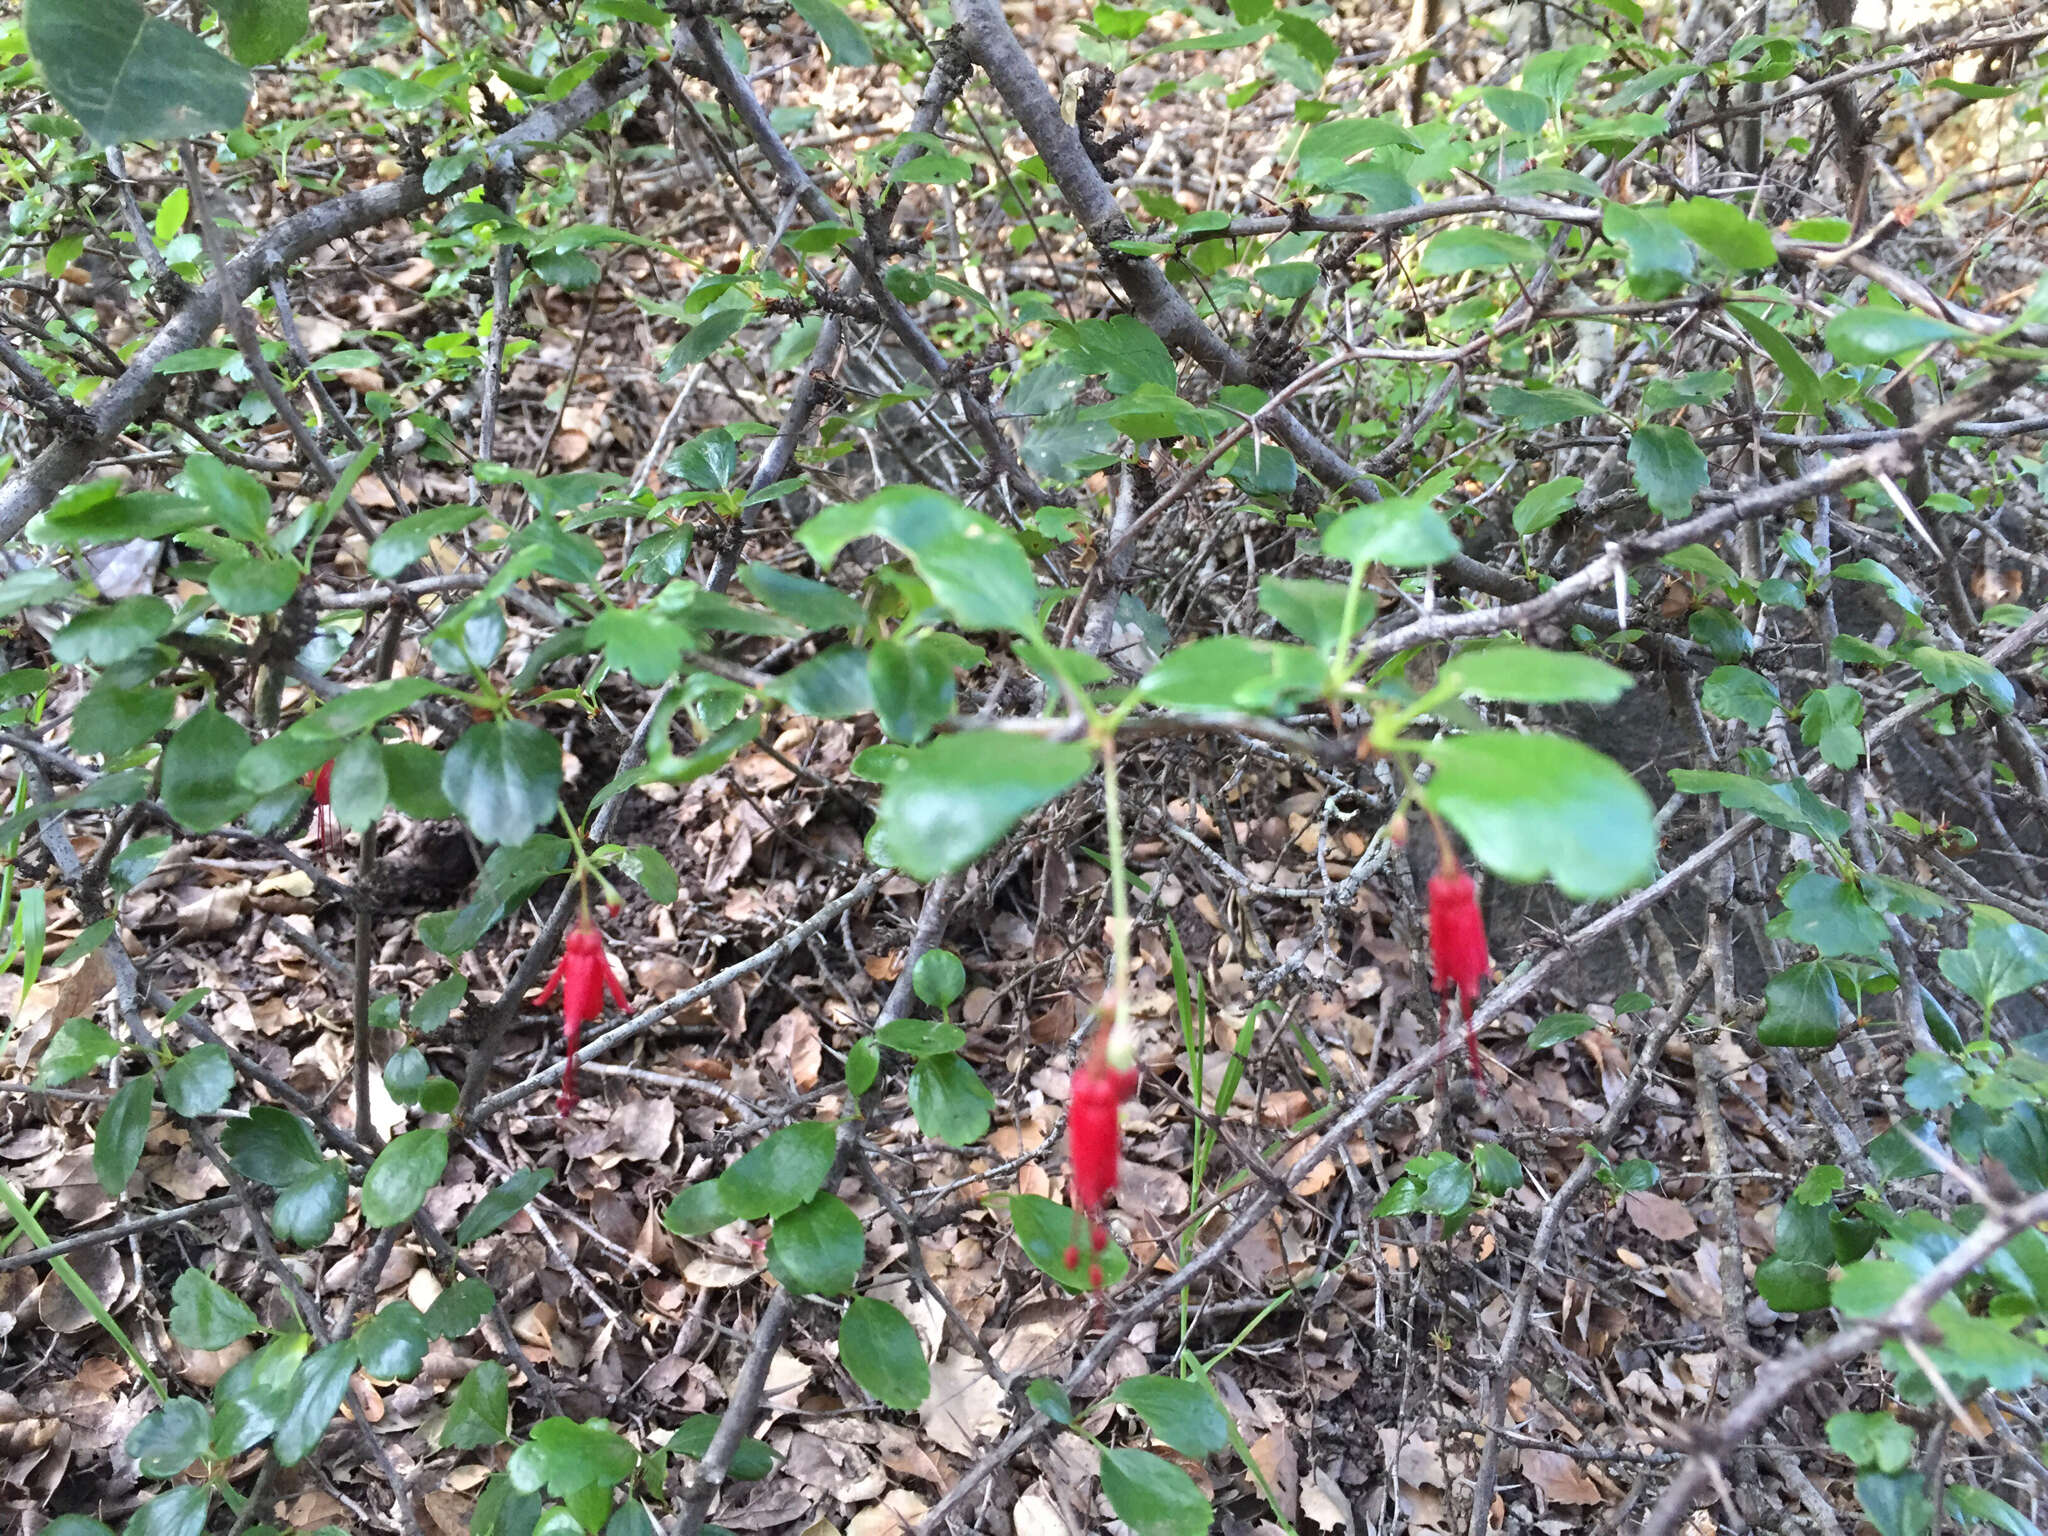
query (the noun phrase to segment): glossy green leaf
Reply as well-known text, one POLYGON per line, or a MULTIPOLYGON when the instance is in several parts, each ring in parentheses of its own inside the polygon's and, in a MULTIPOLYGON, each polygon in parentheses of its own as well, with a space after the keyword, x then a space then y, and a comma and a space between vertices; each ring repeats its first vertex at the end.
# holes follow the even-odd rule
POLYGON ((203 1043, 180 1056, 164 1073, 162 1082, 165 1104, 175 1113, 188 1118, 213 1114, 225 1105, 234 1085, 234 1068, 228 1053, 222 1045, 203 1043))
POLYGON ((1146 1451, 1104 1447, 1100 1463, 1103 1491, 1117 1517, 1140 1536, 1201 1536, 1210 1529, 1215 1515, 1208 1501, 1189 1475, 1176 1465, 1146 1451))
POLYGON ((332 1344, 305 1358, 293 1380, 288 1404, 274 1434, 273 1448, 279 1464, 287 1468, 295 1465, 317 1447, 336 1414, 357 1363, 357 1343, 352 1337, 332 1344))
POLYGON ((767 1247, 768 1266, 779 1282, 798 1295, 839 1295, 853 1290, 865 1257, 864 1229, 860 1220, 841 1198, 828 1193, 819 1193, 806 1204, 775 1219, 767 1247))
POLYGON ((870 1298, 854 1298, 840 1324, 839 1359, 860 1386, 885 1405, 903 1412, 916 1411, 931 1393, 930 1369, 915 1329, 895 1306, 870 1298))
POLYGON ((245 1117, 230 1121, 222 1131, 222 1145, 235 1169, 245 1177, 273 1188, 283 1188, 318 1170, 324 1156, 308 1125, 290 1113, 270 1105, 257 1105, 245 1117))
POLYGON ((1198 1381, 1146 1374, 1122 1381, 1110 1398, 1135 1410, 1158 1440, 1194 1460, 1220 1452, 1229 1445, 1230 1423, 1212 1391, 1198 1381))
POLYGON ((553 1181, 553 1171, 543 1168, 528 1168, 514 1173, 488 1192, 462 1219, 455 1236, 456 1246, 466 1246, 498 1230, 553 1181))
POLYGON ((933 1139, 955 1147, 970 1146, 988 1133, 995 1097, 964 1058, 950 1051, 921 1058, 912 1071, 909 1086, 909 1102, 920 1129, 933 1139))
POLYGON ((1579 900, 1608 899, 1645 882, 1654 872, 1657 841, 1652 804, 1640 785, 1612 760, 1574 740, 1545 733, 1479 732, 1435 739, 1422 750, 1435 769, 1422 794, 1430 807, 1449 821, 1484 868, 1517 883, 1550 878, 1565 894, 1579 900))
POLYGON ((109 1196, 118 1197, 137 1169, 155 1104, 155 1078, 141 1075, 121 1086, 102 1111, 95 1132, 92 1163, 96 1179, 109 1196))
MULTIPOLYGON (((1088 1270, 1091 1258, 1085 1227, 1072 1209, 1041 1196, 1019 1193, 1004 1197, 1019 1245, 1034 1266, 1068 1291, 1079 1293, 1090 1289, 1088 1270), (1065 1262, 1066 1251, 1072 1244, 1078 1244, 1080 1263, 1070 1268, 1065 1262)), ((1102 1266, 1104 1289, 1113 1289, 1128 1273, 1131 1261, 1113 1240, 1101 1253, 1091 1257, 1102 1266)))
POLYGON ((532 724, 521 720, 491 721, 471 726, 445 755, 441 789, 473 833, 484 843, 519 844, 555 817, 561 774, 561 747, 554 737, 532 724))
POLYGON ((258 1317, 240 1297, 225 1289, 198 1268, 187 1267, 173 1284, 170 1325, 173 1337, 187 1349, 222 1350, 258 1330, 258 1317))
POLYGON ((173 733, 163 755, 161 794, 165 809, 189 832, 211 831, 237 818, 256 798, 236 781, 236 766, 250 745, 248 734, 240 724, 218 710, 210 707, 193 712, 173 733))
POLYGON ((390 1227, 409 1220, 441 1178, 448 1156, 448 1132, 437 1128, 422 1128, 403 1133, 387 1144, 378 1154, 362 1180, 361 1209, 364 1222, 375 1228, 390 1227))
POLYGON ((876 822, 869 839, 870 855, 916 880, 927 881, 966 865, 988 850, 1026 814, 1061 795, 1091 769, 1092 755, 1086 746, 997 731, 972 731, 938 737, 921 748, 871 747, 854 760, 854 773, 884 785, 876 822))
POLYGON ((918 998, 929 1006, 942 1009, 948 1008, 961 997, 966 987, 966 972, 963 964, 956 954, 944 948, 932 948, 918 958, 912 970, 913 991, 918 998))
POLYGON ((1598 1022, 1586 1014, 1577 1012, 1560 1012, 1549 1015, 1532 1030, 1527 1043, 1530 1050, 1545 1049, 1568 1041, 1599 1027, 1598 1022))
POLYGON ((22 15, 25 41, 53 96, 100 148, 137 140, 185 139, 240 127, 250 94, 249 72, 209 48, 184 27, 149 15, 135 0, 27 0, 22 15))
POLYGON ((346 1171, 338 1159, 329 1158, 279 1189, 272 1206, 270 1223, 278 1241, 309 1249, 325 1242, 345 1212, 349 1187, 346 1171))
POLYGON ((1766 1012, 1758 1027, 1758 1040, 1762 1045, 1807 1048, 1832 1046, 1839 1037, 1840 995, 1832 968, 1818 961, 1793 965, 1772 978, 1766 985, 1766 1012))
POLYGON ((430 1336, 422 1315, 412 1302, 401 1298, 384 1306, 358 1328, 356 1335, 361 1368, 370 1378, 392 1381, 409 1380, 418 1373, 430 1341, 430 1336))
POLYGON ((479 1362, 462 1380, 448 1399, 448 1409, 436 1442, 444 1449, 470 1450, 498 1444, 509 1438, 509 1379, 505 1368, 493 1359, 479 1362))
POLYGON ((790 1125, 772 1133, 722 1173, 717 1181, 720 1200, 732 1218, 751 1220, 779 1217, 809 1202, 824 1185, 834 1161, 838 1131, 833 1122, 811 1121, 790 1125))

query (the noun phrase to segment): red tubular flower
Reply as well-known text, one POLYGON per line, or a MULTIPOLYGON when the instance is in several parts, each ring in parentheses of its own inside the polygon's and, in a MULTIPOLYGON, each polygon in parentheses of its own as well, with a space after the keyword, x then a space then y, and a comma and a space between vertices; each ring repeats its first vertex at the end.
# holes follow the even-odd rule
POLYGON ((323 854, 334 852, 339 843, 339 832, 331 811, 331 781, 334 764, 331 758, 319 768, 306 775, 304 781, 309 787, 314 810, 314 828, 323 854))
POLYGON ((564 1020, 565 1063, 562 1091, 558 1099, 558 1114, 567 1115, 577 1103, 576 1058, 583 1023, 602 1017, 606 993, 624 1010, 630 1004, 605 954, 601 935, 586 915, 567 936, 560 960, 537 1002, 544 1004, 560 989, 564 1020))
POLYGON ((1486 1081, 1481 1068, 1471 1012, 1491 965, 1484 925, 1472 880, 1447 851, 1438 872, 1429 880, 1430 940, 1434 990, 1445 997, 1445 1009, 1449 1006, 1449 994, 1455 991, 1466 1021, 1468 1055, 1475 1082, 1486 1092, 1486 1081))
MULTIPOLYGON (((1120 1158, 1120 1105, 1136 1096, 1139 1075, 1135 1065, 1113 1067, 1107 1050, 1109 1031, 1100 1033, 1094 1054, 1072 1077, 1068 1125, 1069 1156, 1077 1225, 1084 1217, 1088 1224, 1091 1252, 1100 1256, 1109 1242, 1101 1214, 1104 1202, 1117 1183, 1120 1158)), ((1070 1243, 1064 1257, 1069 1271, 1080 1266, 1079 1242, 1070 1243)), ((1089 1270, 1090 1285, 1099 1288, 1103 1282, 1100 1257, 1091 1259, 1089 1270)))

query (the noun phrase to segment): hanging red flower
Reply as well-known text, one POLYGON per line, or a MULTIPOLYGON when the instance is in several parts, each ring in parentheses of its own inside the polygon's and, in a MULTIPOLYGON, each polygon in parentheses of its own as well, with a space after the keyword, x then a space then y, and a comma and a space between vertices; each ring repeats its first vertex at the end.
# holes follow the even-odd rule
POLYGON ((309 785, 314 812, 313 825, 322 854, 331 854, 340 846, 339 830, 331 811, 331 782, 334 764, 331 758, 319 768, 308 773, 302 781, 309 785))
POLYGON ((1491 965, 1484 924, 1472 879, 1446 850, 1437 873, 1429 880, 1430 940, 1433 990, 1443 996, 1446 1013, 1454 991, 1465 1019, 1468 1055, 1474 1079, 1482 1092, 1488 1091, 1470 1015, 1491 965))
MULTIPOLYGON (((1117 1183, 1120 1163, 1120 1106, 1136 1096, 1138 1077, 1132 1045, 1117 1039, 1114 1029, 1100 1031, 1095 1049, 1088 1061, 1073 1075, 1069 1102, 1068 1143, 1077 1224, 1086 1219, 1092 1255, 1088 1276, 1092 1288, 1102 1286, 1103 1273, 1099 1255, 1107 1248, 1108 1236, 1102 1217, 1104 1202, 1117 1183)), ((1069 1271, 1080 1267, 1079 1242, 1071 1242, 1064 1256, 1069 1271)))
POLYGON ((631 1005, 604 952, 602 936, 586 914, 567 936, 560 959, 538 1002, 544 1005, 559 989, 562 995, 565 1059, 562 1091, 558 1099, 558 1114, 567 1115, 579 1100, 576 1082, 576 1059, 582 1025, 602 1016, 607 992, 622 1010, 631 1005))

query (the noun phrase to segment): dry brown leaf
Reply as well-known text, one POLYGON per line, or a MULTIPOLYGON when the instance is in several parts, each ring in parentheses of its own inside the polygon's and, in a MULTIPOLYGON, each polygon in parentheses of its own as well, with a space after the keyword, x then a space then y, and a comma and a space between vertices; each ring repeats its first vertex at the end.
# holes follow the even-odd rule
POLYGON ((1560 1452, 1524 1448, 1519 1454, 1523 1476, 1538 1489, 1548 1503, 1574 1505, 1600 1504, 1604 1501, 1600 1490, 1571 1457, 1560 1452))
POLYGON ((1353 1521, 1351 1508, 1335 1478, 1326 1469, 1316 1468, 1300 1488, 1300 1508, 1303 1518, 1326 1530, 1352 1530, 1353 1521))
POLYGON ((1010 1511, 1013 1526, 1016 1536, 1073 1536, 1071 1529, 1052 1501, 1041 1493, 1028 1493, 1019 1498, 1010 1511))
POLYGON ((1292 1432, 1283 1426, 1268 1432, 1249 1446, 1251 1457, 1265 1480, 1266 1490, 1278 1504, 1284 1517, 1291 1521, 1297 1512, 1298 1464, 1292 1432))
POLYGON ((1683 1241, 1698 1235, 1697 1223, 1682 1203, 1668 1197, 1645 1191, 1630 1191, 1623 1197, 1624 1210, 1634 1225, 1653 1236, 1668 1241, 1683 1241))
POLYGON ((1003 1389, 970 1354, 954 1349, 939 1358, 931 1367, 931 1391, 919 1411, 927 1436, 945 1450, 964 1457, 972 1455, 982 1443, 997 1434, 1007 1425, 1003 1389))

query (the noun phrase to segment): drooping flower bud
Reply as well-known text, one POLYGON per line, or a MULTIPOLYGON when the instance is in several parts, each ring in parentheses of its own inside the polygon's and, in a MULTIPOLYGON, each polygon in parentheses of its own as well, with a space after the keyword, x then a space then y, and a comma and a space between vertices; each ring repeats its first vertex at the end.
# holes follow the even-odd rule
POLYGON ((568 935, 555 971, 537 1000, 544 1005, 559 989, 562 995, 565 1059, 563 1086, 557 1105, 559 1114, 567 1115, 580 1099, 576 1085, 576 1060, 582 1024, 601 1018, 607 993, 623 1010, 631 1005, 606 956, 601 935, 586 915, 568 935))

